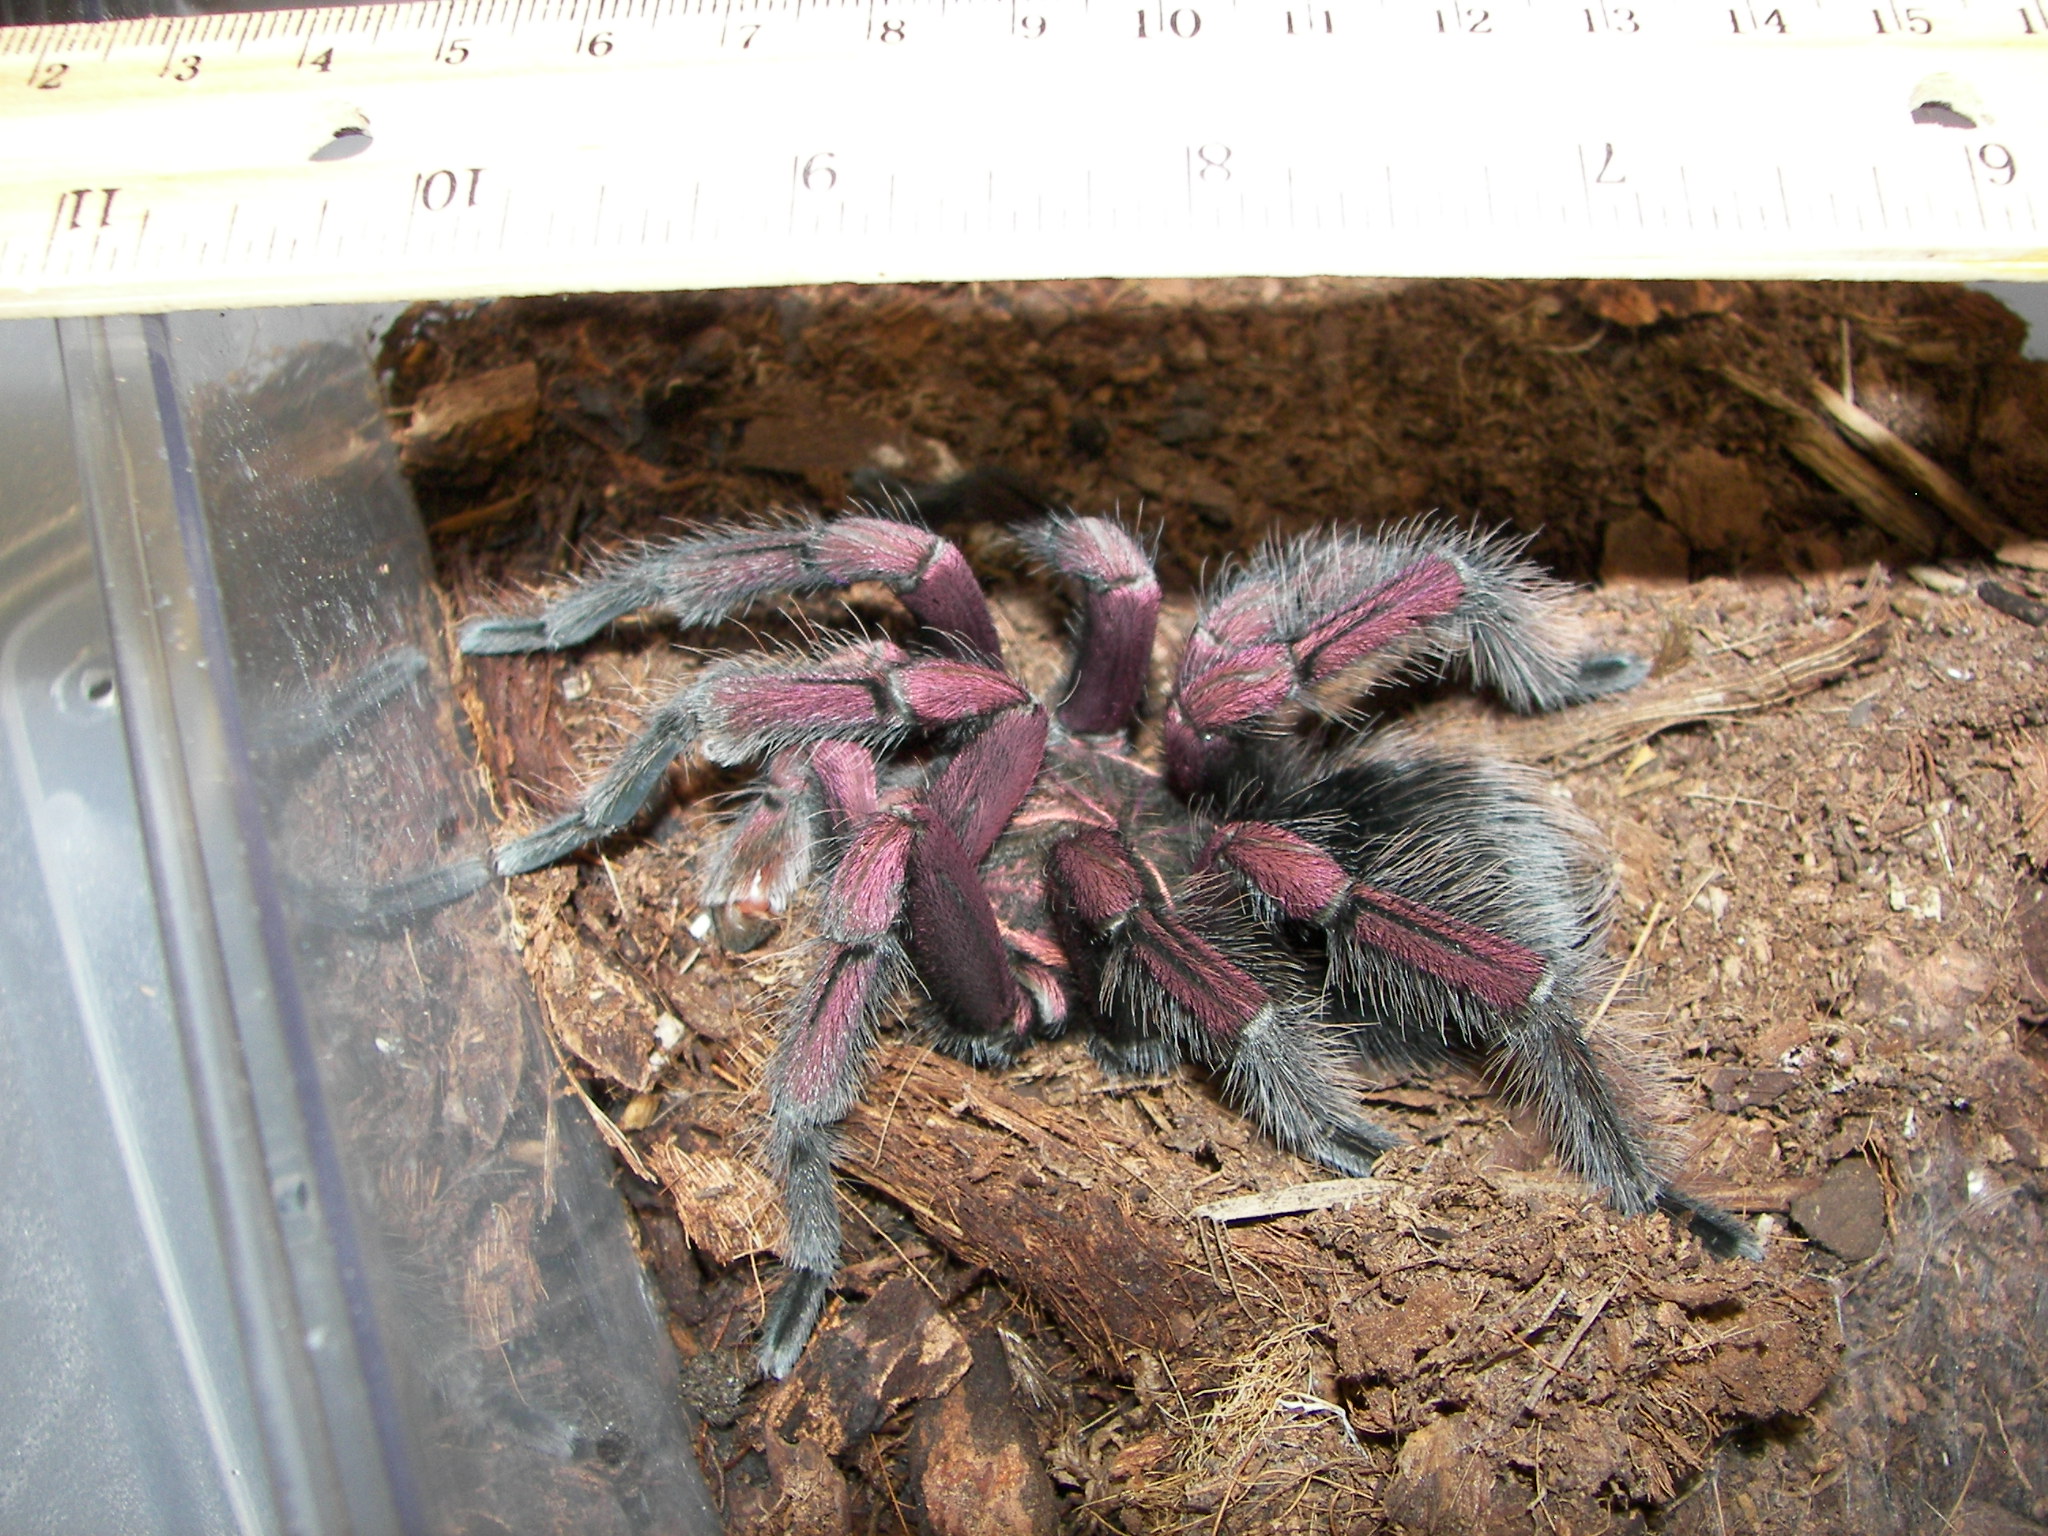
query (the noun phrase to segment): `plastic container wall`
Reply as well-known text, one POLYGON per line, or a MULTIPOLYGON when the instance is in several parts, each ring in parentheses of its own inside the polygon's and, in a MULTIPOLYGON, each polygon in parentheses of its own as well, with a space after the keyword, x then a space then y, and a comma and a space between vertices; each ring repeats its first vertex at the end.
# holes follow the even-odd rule
POLYGON ((35 1531, 715 1531, 673 1388, 674 1362, 587 1119, 553 1091, 560 1075, 482 865, 487 822, 444 671, 443 626, 420 530, 381 421, 363 312, 302 310, 0 327, 0 801, 0 1065, 19 1110, 0 1120, 0 1221, 0 1344, 15 1365, 0 1395, 0 1530, 35 1531))
POLYGON ((10 1106, 0 1123, 0 1353, 10 1362, 0 1400, 0 1529, 22 1533, 104 1530, 161 1533, 264 1528, 237 1449, 259 1439, 248 1395, 221 1378, 239 1374, 240 1334, 209 1225, 211 1192, 200 1132, 184 1090, 185 1072, 127 766, 106 625, 77 490, 54 328, 0 326, 0 495, 0 1075, 10 1106))

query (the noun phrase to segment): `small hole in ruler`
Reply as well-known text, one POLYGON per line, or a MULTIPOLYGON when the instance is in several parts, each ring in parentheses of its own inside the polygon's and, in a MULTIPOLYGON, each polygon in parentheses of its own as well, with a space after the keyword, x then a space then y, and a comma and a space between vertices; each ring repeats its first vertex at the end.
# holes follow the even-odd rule
POLYGON ((1914 124, 1971 130, 1987 125, 1991 116, 1978 92, 1966 81, 1952 74, 1944 72, 1927 76, 1917 83, 1908 97, 1911 119, 1914 124))
POLYGON ((331 139, 313 152, 309 159, 315 162, 330 162, 350 158, 369 148, 373 140, 364 128, 357 126, 344 126, 335 130, 331 139))
POLYGON ((1950 102, 1932 100, 1923 102, 1914 108, 1911 114, 1912 121, 1917 124, 1966 129, 1973 129, 1978 126, 1977 121, 1966 113, 1959 111, 1950 102))

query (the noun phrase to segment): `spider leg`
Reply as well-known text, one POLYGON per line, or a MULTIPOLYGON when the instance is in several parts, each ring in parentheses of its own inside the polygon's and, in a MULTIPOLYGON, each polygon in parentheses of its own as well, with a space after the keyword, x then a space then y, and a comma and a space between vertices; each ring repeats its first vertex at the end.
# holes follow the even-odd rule
POLYGON ((1596 1057, 1573 1010, 1559 999, 1527 1008, 1510 1021, 1498 1044, 1505 1079, 1536 1109, 1563 1165, 1607 1191, 1617 1211, 1636 1216, 1657 1209, 1686 1220, 1705 1246, 1718 1257, 1762 1258, 1762 1248, 1753 1228, 1703 1199, 1678 1191, 1648 1159, 1644 1137, 1615 1098, 1610 1074, 1596 1057))
POLYGON ((1357 963, 1357 950, 1375 951, 1471 994, 1492 1008, 1510 1010, 1528 1003, 1549 976, 1549 966, 1537 951, 1431 905, 1354 878, 1329 851, 1298 830, 1268 822, 1240 821, 1221 824, 1197 860, 1197 869, 1218 865, 1230 871, 1279 918, 1322 927, 1333 955, 1357 963))
POLYGON ((1329 1033, 1272 989, 1194 914, 1178 908, 1112 831, 1089 828, 1057 845, 1049 858, 1053 888, 1098 972, 1099 1010, 1113 1030, 1098 1036, 1098 1058, 1111 1071, 1158 1071, 1184 1051, 1221 1066, 1223 1092, 1280 1145, 1343 1174, 1362 1174, 1398 1139, 1361 1118, 1329 1033))
POLYGON ((1116 523, 1102 518, 1052 517, 1022 532, 1023 542, 1051 568, 1081 584, 1083 607, 1074 663, 1058 713, 1063 726, 1078 734, 1118 733, 1129 728, 1142 701, 1147 680, 1161 595, 1151 561, 1137 541, 1116 523))
POLYGON ((626 614, 648 607, 663 610, 685 627, 715 625, 764 596, 838 589, 866 579, 886 583, 899 595, 940 647, 958 656, 996 657, 1001 653, 992 618, 973 572, 954 544, 913 523, 871 514, 829 520, 801 513, 747 527, 703 532, 652 545, 611 561, 529 617, 507 615, 470 619, 459 632, 460 648, 468 654, 508 654, 574 646, 626 614))
POLYGON ((784 1026, 771 1075, 771 1155, 784 1189, 788 1231, 783 1257, 789 1273, 768 1308, 759 1356, 765 1374, 785 1376, 814 1327, 840 1256, 840 1227, 830 1167, 838 1126, 858 1096, 880 1009, 908 969, 894 930, 905 918, 918 974, 947 1019, 967 1026, 977 1039, 1021 1038, 1029 1019, 1027 1002, 1011 974, 1001 937, 969 853, 946 820, 922 805, 871 810, 852 833, 833 875, 822 913, 822 959, 784 1026))
POLYGON ((999 666, 952 658, 911 656, 887 642, 864 642, 841 648, 812 660, 741 657, 711 666, 683 693, 701 726, 699 747, 712 762, 734 765, 803 742, 841 739, 884 750, 919 730, 972 724, 1029 702, 1028 693, 999 666))
POLYGON ((1564 589, 1519 556, 1522 544, 1423 524, 1369 538, 1346 532, 1326 532, 1267 550, 1208 602, 1184 652, 1164 724, 1170 783, 1183 796, 1218 793, 1245 737, 1270 729, 1276 715, 1320 689, 1369 686, 1406 671, 1436 674, 1462 659, 1476 682, 1522 712, 1557 708, 1632 686, 1648 673, 1644 663, 1623 654, 1581 652, 1555 601, 1564 589))
POLYGON ((745 809, 732 822, 706 860, 701 896, 718 927, 722 947, 735 955, 755 949, 774 931, 794 894, 811 870, 816 840, 822 827, 841 834, 874 809, 878 798, 873 754, 856 743, 828 741, 776 753, 755 786, 745 809))
POLYGON ((1618 1210, 1639 1215, 1656 1207, 1687 1216, 1713 1252, 1758 1255, 1755 1236, 1736 1219, 1674 1189, 1651 1157, 1649 1140, 1616 1091, 1628 1075, 1594 1050, 1577 1012, 1595 985, 1609 898, 1607 881, 1577 826, 1541 800, 1532 781, 1505 768, 1410 752, 1398 741, 1277 802, 1292 820, 1225 822, 1213 835, 1197 864, 1232 873, 1268 919, 1320 927, 1326 937, 1332 990, 1374 1019, 1357 1036, 1364 1049, 1383 1031, 1397 1048, 1430 1044, 1408 1037, 1417 1029, 1488 1052, 1510 1088, 1535 1105, 1563 1164, 1608 1192, 1618 1210))
POLYGON ((997 667, 948 658, 912 657, 886 642, 854 644, 809 660, 745 658, 718 663, 648 713, 642 731, 588 792, 575 810, 497 850, 497 872, 508 876, 543 866, 628 824, 646 804, 673 758, 694 745, 712 762, 731 766, 800 746, 834 739, 874 747, 887 746, 918 730, 972 723, 1029 701, 1022 687, 997 667))
POLYGON ((758 1359, 765 1375, 786 1376, 814 1328, 840 1257, 840 1222, 831 1166, 839 1125, 858 1097, 881 1009, 908 969, 895 935, 916 828, 910 820, 889 812, 876 812, 853 834, 835 870, 823 907, 821 954, 809 982, 784 1020, 770 1074, 770 1158, 783 1189, 787 1230, 782 1254, 788 1273, 766 1310, 758 1359))
POLYGON ((975 1065, 1008 1065, 1029 1037, 1031 1006, 1017 981, 992 907, 980 880, 975 859, 945 819, 927 811, 920 814, 917 835, 910 854, 906 892, 908 944, 922 982, 938 1009, 941 1048, 975 1065))
POLYGON ((1064 1020, 1065 1006, 1053 975, 1027 955, 1010 955, 979 869, 1039 777, 1048 730, 1045 711, 1034 703, 1012 709, 990 719, 929 777, 922 795, 932 818, 912 860, 910 943, 920 971, 940 1008, 941 1047, 976 1065, 1001 1065, 1014 1060, 1029 1031, 1032 1005, 1050 1022, 1064 1020), (1031 982, 1029 1005, 1019 987, 1020 973, 1031 982))
POLYGON ((698 723, 684 693, 659 704, 645 716, 641 731, 582 798, 575 810, 497 848, 492 861, 498 874, 509 877, 549 865, 629 823, 645 805, 665 776, 669 763, 692 744, 698 734, 698 723))
POLYGON ((1048 728, 1044 710, 1032 702, 1001 713, 980 727, 928 780, 924 798, 949 824, 975 866, 987 856, 1036 781, 1042 765, 1048 728))

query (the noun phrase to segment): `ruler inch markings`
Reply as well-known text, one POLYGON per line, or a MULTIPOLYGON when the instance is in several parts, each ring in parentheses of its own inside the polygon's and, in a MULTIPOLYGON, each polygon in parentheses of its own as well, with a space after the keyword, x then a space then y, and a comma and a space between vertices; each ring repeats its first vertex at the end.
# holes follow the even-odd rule
POLYGON ((1141 39, 1120 0, 428 0, 422 3, 77 24, 0 35, 0 240, 8 252, 0 314, 118 312, 129 276, 152 265, 159 302, 213 305, 233 281, 270 300, 329 301, 412 283, 421 294, 884 278, 1333 272, 2048 276, 2036 180, 2048 173, 2048 102, 2033 102, 2048 43, 2026 7, 1826 0, 1630 6, 1643 31, 1619 32, 1622 7, 1551 0, 1388 0, 1335 13, 1285 0, 1152 0, 1141 39), (1912 93, 1952 77, 1982 96, 1984 128, 1911 123, 1912 93), (363 150, 338 162, 307 161, 359 112, 370 120, 363 150), (345 227, 349 243, 393 252, 383 270, 343 268, 329 238, 345 227), (804 155, 836 154, 833 185, 803 186, 804 155), (1090 105, 1077 122, 1050 104, 1071 93, 1090 105), (1375 83, 1346 96, 1363 62, 1375 83))

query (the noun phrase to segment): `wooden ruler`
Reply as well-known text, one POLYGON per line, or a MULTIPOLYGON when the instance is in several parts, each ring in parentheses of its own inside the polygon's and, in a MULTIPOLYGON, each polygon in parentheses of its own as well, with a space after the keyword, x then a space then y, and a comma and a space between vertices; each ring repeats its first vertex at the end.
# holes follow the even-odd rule
POLYGON ((74 314, 279 303, 857 280, 1330 274, 2048 278, 2048 0, 910 0, 424 0, 420 2, 0 30, 0 314, 74 314))

